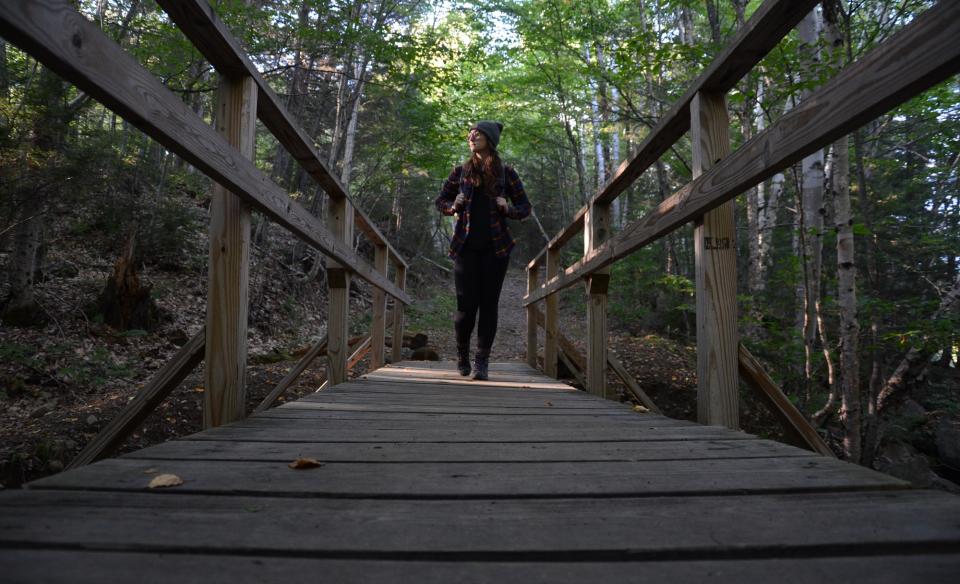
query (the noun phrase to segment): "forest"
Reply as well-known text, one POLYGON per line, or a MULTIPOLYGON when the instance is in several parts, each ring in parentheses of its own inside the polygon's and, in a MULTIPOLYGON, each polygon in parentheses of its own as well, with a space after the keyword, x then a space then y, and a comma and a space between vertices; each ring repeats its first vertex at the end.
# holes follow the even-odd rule
MULTIPOLYGON (((523 268, 604 185, 756 10, 759 0, 213 0, 211 4, 360 207, 410 263, 408 290, 417 301, 409 311, 409 331, 426 335, 441 358, 452 358, 452 265, 446 254, 454 224, 433 206, 444 179, 466 156, 467 130, 480 119, 504 124, 499 154, 518 171, 534 209, 531 219, 511 226, 517 240, 508 277, 518 291, 525 285, 523 268)), ((926 486, 960 490, 960 83, 956 75, 735 198, 738 317, 740 338, 840 457, 926 486)), ((204 322, 211 181, 197 169, 0 36, 0 433, 0 484, 8 487, 59 471, 204 322)), ((695 399, 694 229, 687 225, 613 265, 610 286, 610 346, 669 415, 688 418, 695 399)), ((841 70, 889 38, 936 2, 925 0, 824 0, 728 96, 733 150, 754 137, 841 70)), ((279 378, 309 343, 325 333, 327 287, 324 257, 256 212, 252 222, 249 309, 251 395, 279 378)), ((215 121, 218 74, 153 1, 77 0, 75 6, 209 124, 215 121)), ((638 220, 692 178, 691 148, 686 136, 613 203, 613 231, 638 220)), ((257 128, 254 163, 316 217, 325 218, 326 194, 264 127, 257 128)), ((127 441, 127 451, 198 430, 202 377, 192 377, 127 441)), ((561 311, 571 339, 582 338, 585 302, 581 286, 562 294, 561 311)), ((359 281, 350 290, 354 332, 369 328, 371 287, 359 281)), ((744 391, 744 429, 777 438, 778 429, 744 391)), ((522 347, 502 333, 499 358, 522 360, 522 347)), ((501 316, 522 336, 518 294, 501 316)), ((561 262, 567 266, 581 258, 580 245, 570 244, 561 262)), ((374 251, 358 237, 357 252, 370 259, 374 251)), ((297 391, 312 391, 308 377, 297 391)))

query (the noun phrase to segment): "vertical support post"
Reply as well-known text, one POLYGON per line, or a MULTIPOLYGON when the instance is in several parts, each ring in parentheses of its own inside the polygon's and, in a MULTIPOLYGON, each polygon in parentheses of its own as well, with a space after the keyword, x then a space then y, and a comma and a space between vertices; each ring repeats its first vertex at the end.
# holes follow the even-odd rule
MULTIPOLYGON (((551 377, 558 378, 559 311, 559 292, 547 296, 545 300, 546 307, 545 318, 544 372, 551 377)), ((546 256, 546 277, 547 281, 558 275, 560 270, 560 248, 548 248, 546 256)))
MULTIPOLYGON (((537 368, 538 338, 537 309, 536 303, 526 306, 527 324, 527 362, 532 368, 537 368)), ((527 268, 527 294, 533 292, 537 287, 539 283, 539 265, 535 264, 532 268, 527 268)))
MULTIPOLYGON (((250 208, 241 199, 219 184, 214 184, 210 209, 208 292, 206 322, 205 359, 204 428, 210 428, 241 419, 245 416, 245 384, 250 232, 250 208)), ((254 159, 257 103, 257 88, 252 77, 221 77, 218 90, 216 124, 217 131, 246 158, 254 159)))
MULTIPOLYGON (((392 357, 392 362, 396 363, 400 361, 402 356, 401 352, 403 343, 404 325, 403 303, 394 298, 394 309, 392 357)), ((405 290, 406 270, 405 266, 398 262, 396 263, 395 284, 401 290, 405 290)))
MULTIPOLYGON (((371 357, 370 370, 381 368, 385 363, 385 340, 386 318, 386 294, 381 288, 375 288, 373 292, 373 312, 371 336, 371 357)), ((388 249, 386 245, 380 244, 375 246, 375 269, 386 277, 387 274, 388 249)))
MULTIPOLYGON (((588 330, 585 380, 587 392, 606 398, 607 338, 608 334, 607 315, 607 297, 610 275, 610 268, 604 268, 591 273, 586 279, 586 286, 589 297, 587 307, 587 324, 588 330)), ((610 205, 594 203, 586 210, 584 228, 584 258, 588 257, 609 237, 610 217, 610 205)))
MULTIPOLYGON (((347 360, 349 355, 348 336, 349 291, 351 274, 336 261, 327 258, 327 276, 329 292, 328 331, 328 358, 327 379, 330 387, 345 382, 347 378, 347 360)), ((348 199, 330 197, 328 204, 328 224, 334 235, 350 246, 353 238, 353 209, 348 199)))
MULTIPOLYGON (((734 201, 732 200, 705 214, 695 223, 694 236, 695 245, 698 397, 698 421, 704 424, 725 426, 734 429, 739 427, 738 370, 738 343, 736 289, 736 269, 734 217, 734 201)), ((691 104, 691 140, 693 147, 693 178, 697 177, 730 153, 729 122, 725 95, 701 92, 694 97, 691 104)))

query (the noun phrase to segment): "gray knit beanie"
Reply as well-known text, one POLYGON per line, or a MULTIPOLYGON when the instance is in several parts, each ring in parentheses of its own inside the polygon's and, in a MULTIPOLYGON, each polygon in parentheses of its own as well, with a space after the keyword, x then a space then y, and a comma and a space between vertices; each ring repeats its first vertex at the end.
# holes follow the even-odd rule
POLYGON ((503 124, 495 121, 479 121, 470 129, 477 129, 485 135, 490 143, 492 149, 496 150, 500 139, 500 134, 503 128, 503 124))

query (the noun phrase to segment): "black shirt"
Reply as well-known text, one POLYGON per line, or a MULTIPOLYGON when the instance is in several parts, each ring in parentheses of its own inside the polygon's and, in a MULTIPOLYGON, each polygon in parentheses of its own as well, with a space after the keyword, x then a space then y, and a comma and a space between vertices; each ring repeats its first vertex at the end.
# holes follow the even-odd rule
POLYGON ((477 250, 489 248, 492 243, 490 232, 491 224, 490 217, 492 201, 484 191, 483 181, 478 185, 474 187, 470 207, 470 230, 465 243, 466 248, 477 250))

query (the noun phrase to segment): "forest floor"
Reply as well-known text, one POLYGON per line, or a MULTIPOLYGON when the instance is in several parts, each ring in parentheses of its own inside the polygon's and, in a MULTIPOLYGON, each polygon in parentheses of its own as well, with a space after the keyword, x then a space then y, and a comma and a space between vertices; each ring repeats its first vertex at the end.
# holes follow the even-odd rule
MULTIPOLYGON (((0 488, 9 488, 62 470, 70 461, 203 324, 205 277, 195 271, 167 272, 152 268, 143 269, 140 277, 154 289, 156 301, 166 316, 158 330, 117 332, 84 316, 83 305, 95 297, 110 271, 110 262, 91 260, 70 270, 49 274, 37 290, 50 322, 39 328, 0 327, 0 488)), ((696 348, 657 334, 631 334, 611 323, 610 347, 657 405, 670 417, 696 420, 696 348)), ((269 325, 249 328, 247 403, 250 412, 324 332, 322 311, 297 311, 289 306, 288 291, 266 291, 257 314, 287 313, 286 317, 269 325)), ((204 376, 202 364, 167 398, 125 442, 118 453, 128 452, 201 430, 204 376)), ((436 271, 421 278, 414 304, 406 311, 407 332, 426 334, 428 345, 442 361, 456 358, 452 320, 455 303, 452 279, 436 271)), ((492 355, 493 361, 526 361, 526 313, 520 302, 526 291, 523 269, 512 265, 505 281, 500 304, 500 324, 492 355)), ((563 333, 583 352, 586 326, 582 295, 578 288, 561 295, 560 310, 563 333)), ((742 394, 741 421, 745 431, 773 439, 781 439, 778 424, 751 395, 742 394)), ((279 401, 293 400, 316 390, 323 380, 323 359, 315 361, 279 401)), ((363 333, 369 325, 368 299, 358 293, 351 303, 353 333, 363 333)), ((628 400, 624 385, 612 373, 608 380, 614 399, 628 400)), ((366 372, 366 358, 351 372, 354 376, 366 372)), ((410 358, 410 349, 404 349, 404 358, 410 358)), ((838 435, 829 441, 837 446, 838 435)))

